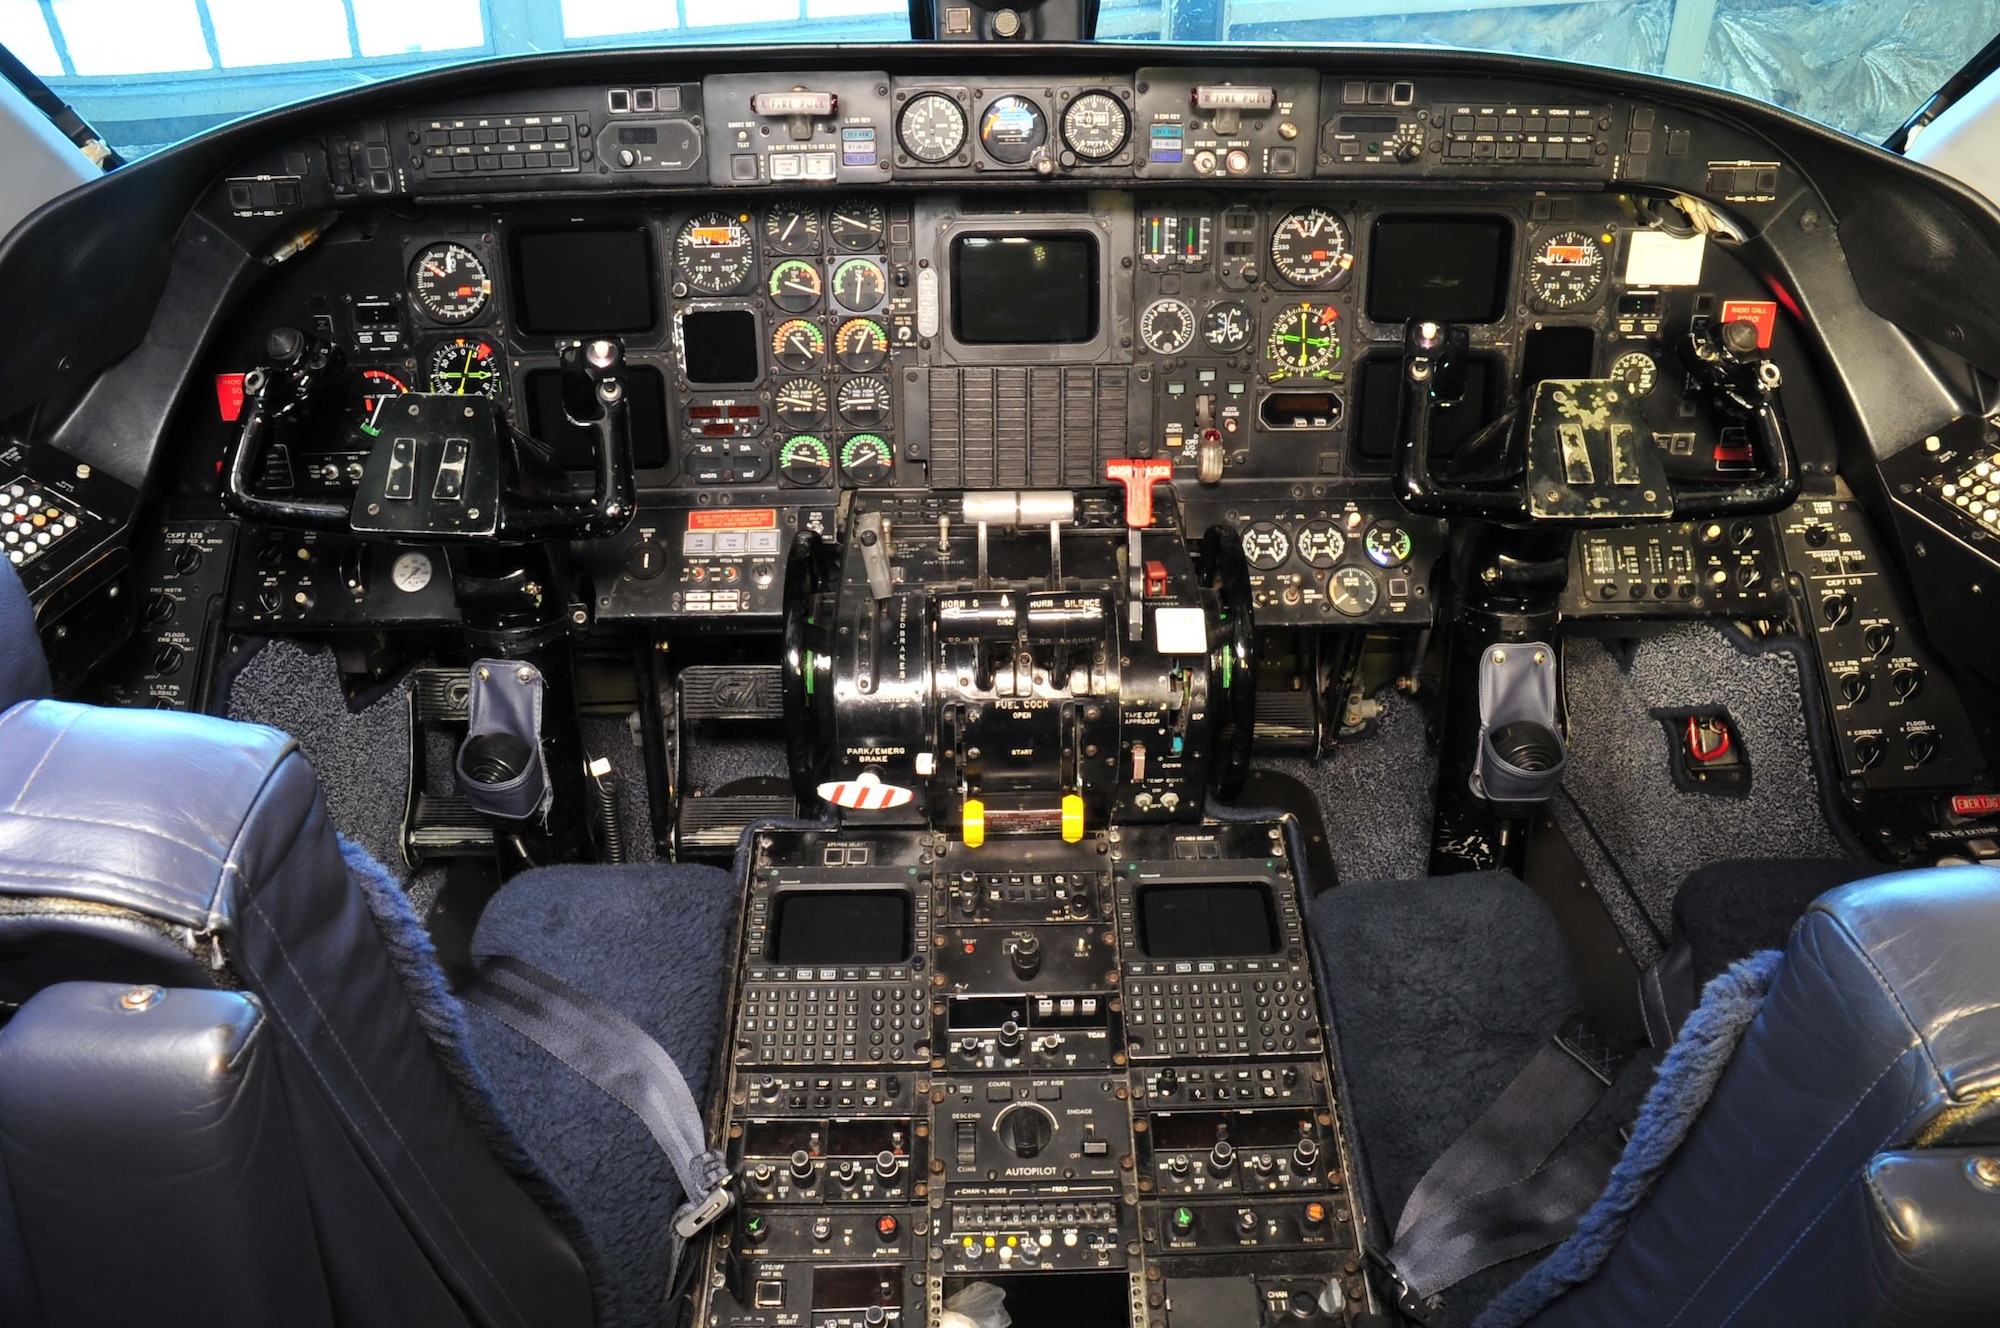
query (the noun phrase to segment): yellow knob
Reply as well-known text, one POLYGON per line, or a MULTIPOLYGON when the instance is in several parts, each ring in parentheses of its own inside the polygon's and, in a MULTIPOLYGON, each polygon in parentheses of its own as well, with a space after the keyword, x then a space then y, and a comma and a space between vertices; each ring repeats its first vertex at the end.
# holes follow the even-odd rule
POLYGON ((1078 842, 1083 838, 1085 825, 1084 804, 1081 796, 1073 793, 1064 795, 1061 805, 1061 830, 1063 841, 1073 843, 1078 842))
POLYGON ((962 841, 967 848, 977 848, 983 845, 985 834, 985 810, 983 801, 976 799, 967 799, 963 805, 962 820, 962 841))

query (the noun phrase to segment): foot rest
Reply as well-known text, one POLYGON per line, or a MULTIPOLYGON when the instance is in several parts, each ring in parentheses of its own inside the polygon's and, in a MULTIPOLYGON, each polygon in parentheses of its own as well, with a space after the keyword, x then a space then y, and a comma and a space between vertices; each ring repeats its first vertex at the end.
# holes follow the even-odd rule
POLYGON ((676 836, 679 853, 683 856, 727 856, 733 853, 745 827, 755 820, 772 817, 791 817, 797 814, 796 804, 789 793, 687 797, 681 803, 676 825, 676 836))
POLYGON ((404 840, 406 858, 414 865, 465 856, 489 856, 494 850, 493 832, 489 824, 462 797, 419 794, 405 828, 404 840))
POLYGON ((779 666, 711 666, 692 665, 683 669, 678 677, 680 714, 683 722, 783 719, 781 672, 779 666))

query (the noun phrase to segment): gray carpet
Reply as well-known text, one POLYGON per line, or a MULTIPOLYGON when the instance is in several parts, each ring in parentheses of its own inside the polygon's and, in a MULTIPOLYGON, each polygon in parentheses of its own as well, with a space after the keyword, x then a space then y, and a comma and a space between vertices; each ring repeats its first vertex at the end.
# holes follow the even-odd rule
POLYGON ((1435 755, 1426 746, 1424 713, 1414 701, 1387 689, 1381 694, 1384 710, 1371 733, 1341 742, 1331 756, 1315 762, 1301 757, 1275 757, 1257 761, 1256 767, 1294 778, 1311 790, 1319 801, 1337 871, 1342 880, 1412 878, 1424 876, 1428 868, 1436 770, 1435 755))
POLYGON ((1673 897, 1681 882, 1701 865, 1726 858, 1827 858, 1844 856, 1841 841, 1827 819, 1808 737, 1799 666, 1789 652, 1748 653, 1717 629, 1695 624, 1639 643, 1628 667, 1594 639, 1570 638, 1565 647, 1565 690, 1572 747, 1561 790, 1550 806, 1642 969, 1657 957, 1671 925, 1673 897), (1749 795, 1741 798, 1683 792, 1671 781, 1666 733, 1654 710, 1722 705, 1734 719, 1752 770, 1749 795))
POLYGON ((334 827, 358 843, 399 878, 408 878, 401 851, 401 829, 407 790, 409 759, 407 679, 401 681, 359 712, 350 710, 332 652, 308 650, 287 640, 272 640, 236 673, 225 712, 232 719, 270 726, 294 736, 320 780, 334 827))

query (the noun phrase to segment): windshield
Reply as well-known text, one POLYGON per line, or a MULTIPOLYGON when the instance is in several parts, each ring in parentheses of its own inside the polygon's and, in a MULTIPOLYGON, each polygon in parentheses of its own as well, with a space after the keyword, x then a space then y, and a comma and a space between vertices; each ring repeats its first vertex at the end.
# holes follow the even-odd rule
MULTIPOLYGON (((127 157, 138 156, 231 119, 281 104, 439 65, 543 51, 658 44, 886 41, 908 38, 906 0, 282 0, 0 0, 0 42, 51 85, 127 157)), ((1099 26, 1101 39, 1302 43, 1417 43, 1536 55, 1668 75, 1726 88, 1791 109, 1873 142, 1884 138, 2000 29, 2000 0, 1311 0, 1104 0, 1099 26)))

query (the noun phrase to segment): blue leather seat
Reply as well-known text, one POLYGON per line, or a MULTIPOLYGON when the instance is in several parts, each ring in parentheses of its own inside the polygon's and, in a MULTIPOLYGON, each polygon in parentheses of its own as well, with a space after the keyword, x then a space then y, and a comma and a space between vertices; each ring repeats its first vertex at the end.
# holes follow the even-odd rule
MULTIPOLYGON (((659 1157, 591 1169, 591 1139, 574 1135, 583 1111, 612 1113, 605 1132, 627 1125, 601 1094, 450 995, 426 936, 394 881, 337 839, 316 779, 291 737, 267 728, 169 712, 101 709, 34 697, 47 683, 29 630, 0 634, 0 1011, 16 1011, 0 1031, 0 1322, 14 1328, 133 1324, 250 1328, 272 1325, 510 1325, 526 1328, 655 1322, 667 1303, 663 1253, 626 1227, 664 1226, 679 1189, 659 1157)), ((580 883, 527 874, 500 891, 480 951, 518 953, 594 990, 666 1042, 701 1099, 724 988, 719 972, 675 973, 677 955, 720 966, 735 894, 730 875, 706 868, 609 868, 580 883), (618 991, 590 966, 615 944, 650 949, 652 988, 618 991)), ((0 625, 26 621, 20 585, 0 563, 0 625)))

